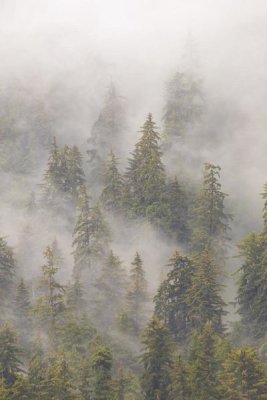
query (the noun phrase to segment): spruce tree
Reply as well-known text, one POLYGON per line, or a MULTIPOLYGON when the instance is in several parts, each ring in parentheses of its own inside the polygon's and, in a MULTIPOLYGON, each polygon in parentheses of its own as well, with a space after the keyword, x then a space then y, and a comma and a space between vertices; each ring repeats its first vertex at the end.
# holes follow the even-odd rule
POLYGON ((101 194, 100 199, 101 204, 102 204, 104 209, 113 213, 117 214, 122 211, 124 190, 124 185, 123 178, 118 169, 118 160, 111 150, 109 157, 109 159, 106 164, 106 169, 104 175, 104 187, 101 194))
POLYGON ((221 398, 221 389, 219 383, 219 379, 218 375, 220 366, 216 357, 216 337, 211 322, 207 322, 201 333, 195 333, 192 341, 189 359, 191 374, 190 384, 192 392, 192 400, 212 400, 221 398))
POLYGON ((135 147, 132 157, 129 161, 129 164, 126 175, 126 191, 129 193, 127 197, 130 204, 128 204, 129 214, 135 216, 144 217, 148 216, 150 220, 154 220, 160 211, 160 199, 165 187, 165 173, 163 164, 161 160, 161 152, 159 146, 159 135, 151 114, 149 114, 141 130, 142 135, 135 147))
POLYGON ((220 174, 221 167, 210 164, 205 162, 203 173, 203 182, 196 200, 194 210, 193 208, 192 231, 192 249, 196 252, 202 252, 207 245, 218 257, 222 257, 222 253, 226 242, 229 238, 229 223, 232 216, 225 211, 225 199, 227 195, 221 191, 220 174))
POLYGON ((164 321, 178 342, 184 342, 187 338, 191 330, 190 311, 188 303, 188 292, 192 284, 193 276, 195 272, 195 264, 187 257, 183 257, 176 251, 174 255, 170 260, 168 265, 173 269, 168 273, 166 278, 162 283, 154 299, 155 305, 155 315, 160 319, 164 321))
POLYGON ((132 267, 130 271, 130 275, 129 288, 126 295, 126 310, 127 316, 129 320, 130 330, 131 333, 138 336, 144 325, 146 321, 146 308, 148 300, 147 283, 145 277, 145 273, 143 267, 143 262, 138 252, 137 252, 134 259, 132 263, 132 267))
POLYGON ((4 380, 5 384, 8 386, 12 386, 15 382, 19 374, 23 371, 22 368, 23 364, 21 360, 22 352, 17 343, 17 338, 16 334, 6 321, 0 330, 0 375, 4 380))
POLYGON ((255 349, 251 348, 239 348, 235 349, 232 349, 225 361, 223 365, 223 371, 221 375, 223 394, 223 399, 228 400, 241 400, 245 399, 262 400, 267 399, 267 377, 264 365, 260 361, 255 349))
POLYGON ((145 400, 166 400, 168 397, 168 389, 171 382, 170 371, 172 364, 172 359, 173 345, 170 332, 164 323, 154 317, 150 322, 145 330, 143 342, 144 348, 141 358, 142 359, 144 371, 141 378, 141 383, 145 400))
POLYGON ((84 184, 80 190, 78 205, 78 215, 76 224, 74 229, 73 236, 74 237, 73 244, 74 268, 74 276, 76 273, 79 277, 83 270, 92 271, 92 264, 97 260, 101 259, 101 257, 105 255, 106 249, 109 239, 109 232, 106 224, 100 209, 98 206, 91 208, 89 205, 89 198, 86 187, 84 184))
POLYGON ((187 293, 186 299, 189 309, 190 324, 193 329, 203 329, 208 320, 212 322, 214 331, 218 334, 223 334, 224 328, 222 318, 226 313, 224 310, 225 304, 221 296, 221 286, 218 282, 218 272, 210 256, 208 249, 207 249, 195 260, 196 268, 192 279, 191 286, 187 293))

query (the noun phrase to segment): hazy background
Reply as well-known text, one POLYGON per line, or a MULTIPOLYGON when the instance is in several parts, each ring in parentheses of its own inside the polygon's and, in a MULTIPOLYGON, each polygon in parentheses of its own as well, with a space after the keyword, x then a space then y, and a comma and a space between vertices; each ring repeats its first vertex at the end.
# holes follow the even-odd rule
MULTIPOLYGON (((138 130, 148 112, 152 112, 160 128, 161 122, 165 84, 174 72, 186 62, 185 46, 189 36, 193 36, 198 55, 195 70, 203 82, 207 112, 202 129, 209 140, 189 150, 189 156, 198 161, 200 171, 202 160, 222 166, 223 190, 230 194, 229 201, 235 212, 235 220, 233 226, 234 245, 244 234, 261 227, 262 200, 259 195, 267 178, 267 137, 266 133, 267 123, 266 111, 267 97, 267 27, 266 23, 267 1, 225 0, 131 0, 101 0, 97 1, 39 0, 0 0, 0 91, 14 90, 15 97, 39 102, 48 114, 54 116, 52 123, 54 133, 62 143, 78 144, 85 155, 85 144, 90 134, 90 130, 101 108, 106 90, 111 80, 115 83, 124 99, 129 125, 125 138, 125 160, 138 137, 138 130)), ((3 187, 1 225, 11 244, 19 244, 18 224, 25 218, 8 202, 13 193, 5 191, 14 176, 6 174, 2 176, 3 187)), ((168 257, 172 244, 163 243, 160 255, 154 252, 152 257, 160 263, 168 257)), ((39 170, 34 171, 28 187, 35 189, 44 171, 45 165, 41 163, 39 170)), ((40 248, 50 235, 51 228, 44 227, 40 248)), ((64 238, 64 227, 59 227, 62 242, 69 246, 70 236, 64 238)), ((127 259, 124 243, 119 240, 116 246, 127 259)), ((171 164, 168 168, 176 173, 176 164, 171 164)), ((134 246, 130 243, 128 252, 134 252, 134 246)), ((142 249, 145 254, 151 247, 142 249)), ((155 247, 152 239, 152 252, 155 247)))

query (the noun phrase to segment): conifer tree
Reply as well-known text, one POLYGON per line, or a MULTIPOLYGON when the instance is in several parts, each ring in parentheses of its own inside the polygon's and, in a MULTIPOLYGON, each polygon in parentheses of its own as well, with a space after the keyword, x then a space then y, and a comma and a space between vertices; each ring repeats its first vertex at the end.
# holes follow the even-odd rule
POLYGON ((191 330, 190 313, 190 309, 188 303, 188 291, 192 284, 192 279, 195 272, 195 264, 187 257, 183 257, 176 251, 174 255, 170 260, 168 265, 172 268, 163 282, 160 287, 157 294, 154 299, 155 305, 155 315, 160 319, 164 321, 178 342, 184 342, 187 338, 191 330))
POLYGON ((229 238, 228 234, 231 217, 225 210, 225 199, 227 195, 221 191, 220 174, 221 167, 207 163, 204 164, 203 177, 203 182, 193 210, 192 231, 192 249, 196 252, 202 252, 207 245, 215 254, 222 253, 225 243, 229 238))
POLYGON ((102 271, 95 285, 98 291, 95 302, 95 312, 97 316, 104 328, 110 327, 115 320, 123 306, 126 293, 126 288, 127 280, 126 273, 118 256, 116 256, 111 250, 104 260, 102 271))
POLYGON ((102 347, 98 347, 93 355, 92 361, 93 383, 93 391, 92 400, 109 400, 113 398, 112 370, 113 359, 112 354, 109 348, 105 346, 100 346, 102 347))
POLYGON ((101 182, 101 178, 103 175, 103 167, 111 148, 115 153, 120 155, 121 151, 122 138, 126 128, 126 119, 121 97, 118 93, 114 84, 111 83, 107 91, 104 105, 97 120, 93 126, 91 132, 91 136, 88 140, 88 148, 87 152, 88 156, 88 161, 90 169, 90 185, 95 187, 97 182, 101 182))
POLYGON ((86 187, 84 184, 81 188, 78 203, 78 215, 73 234, 74 238, 73 243, 74 267, 74 274, 80 275, 83 270, 92 271, 92 264, 95 260, 100 258, 105 254, 107 245, 109 240, 109 234, 108 229, 101 212, 100 208, 97 206, 90 208, 89 203, 89 198, 86 187))
POLYGON ((183 360, 180 354, 175 358, 170 374, 171 382, 168 389, 168 400, 191 400, 191 394, 190 379, 189 368, 183 360))
POLYGON ((47 246, 44 252, 44 256, 46 263, 42 267, 42 277, 40 281, 39 288, 41 295, 38 300, 34 310, 39 320, 43 325, 44 327, 49 328, 53 330, 55 326, 56 319, 59 315, 65 308, 64 303, 64 288, 61 284, 57 282, 56 277, 56 273, 58 272, 59 268, 58 264, 59 262, 58 254, 53 250, 51 246, 47 246))
POLYGON ((111 212, 116 213, 120 212, 122 210, 122 206, 124 191, 124 185, 123 178, 118 169, 118 161, 112 151, 110 151, 109 159, 106 164, 106 169, 104 175, 104 187, 102 193, 100 197, 100 201, 104 209, 111 212))
POLYGON ((14 281, 16 270, 16 262, 14 257, 14 253, 12 248, 8 246, 7 241, 2 237, 0 237, 0 306, 5 304, 6 300, 10 298, 10 294, 14 281))
POLYGON ((143 262, 138 252, 137 252, 134 259, 132 263, 132 267, 130 271, 130 277, 129 288, 126 295, 126 310, 127 316, 129 320, 131 333, 138 336, 141 330, 144 326, 146 317, 146 306, 148 301, 147 284, 145 277, 145 273, 143 267, 143 262))
POLYGON ((168 389, 171 382, 170 375, 170 371, 172 364, 172 359, 173 345, 170 333, 168 329, 164 323, 154 317, 150 322, 145 330, 143 343, 144 347, 144 350, 142 354, 142 359, 144 370, 143 374, 141 378, 141 382, 145 400, 166 400, 168 395, 168 389))
POLYGON ((126 175, 126 190, 127 190, 130 203, 128 207, 130 215, 145 217, 148 216, 153 220, 160 211, 160 198, 165 186, 165 174, 164 167, 161 160, 161 153, 158 142, 160 138, 155 124, 152 119, 152 115, 149 114, 141 130, 142 135, 135 147, 132 157, 129 161, 129 165, 126 175))
POLYGON ((240 400, 247 399, 260 400, 267 399, 267 375, 264 366, 260 361, 255 349, 251 348, 238 348, 236 349, 232 349, 223 365, 224 369, 221 375, 223 392, 223 399, 228 400, 240 400))
POLYGON ((169 146, 177 140, 184 138, 187 132, 200 122, 204 110, 203 97, 201 85, 201 81, 189 73, 177 71, 166 85, 166 103, 163 112, 163 116, 165 139, 165 146, 169 146))
POLYGON ((224 330, 222 319, 225 314, 224 308, 226 305, 221 296, 221 286, 218 282, 218 273, 209 253, 207 248, 196 260, 196 268, 192 280, 191 286, 187 293, 187 299, 186 299, 189 309, 190 322, 193 329, 203 329, 208 320, 212 322, 214 331, 218 334, 222 334, 224 330))
POLYGON ((2 377, 0 380, 0 399, 3 400, 10 400, 10 390, 6 384, 4 379, 2 377))
POLYGON ((41 344, 40 339, 39 339, 33 343, 32 352, 29 362, 28 371, 28 375, 29 389, 31 396, 31 398, 36 399, 44 400, 49 399, 48 387, 47 382, 47 378, 46 374, 48 365, 47 362, 44 351, 41 344))
POLYGON ((207 322, 202 331, 194 335, 191 347, 189 360, 191 373, 191 380, 192 400, 212 400, 221 398, 221 390, 218 377, 219 367, 218 361, 216 358, 216 340, 213 328, 211 322, 207 322))
POLYGON ((78 316, 82 314, 84 310, 85 305, 84 292, 83 285, 82 285, 78 276, 74 276, 74 282, 69 285, 66 290, 66 302, 68 307, 74 314, 78 316))
POLYGON ((22 350, 18 347, 16 333, 12 329, 6 321, 2 327, 1 326, 0 333, 0 375, 4 380, 4 381, 7 386, 12 386, 15 382, 19 373, 21 373, 23 364, 20 358, 22 355, 22 350))
POLYGON ((20 280, 16 288, 15 297, 14 302, 15 310, 14 310, 16 317, 20 319, 22 321, 28 321, 29 319, 29 314, 31 309, 31 305, 30 296, 28 289, 25 284, 24 279, 20 279, 20 280))

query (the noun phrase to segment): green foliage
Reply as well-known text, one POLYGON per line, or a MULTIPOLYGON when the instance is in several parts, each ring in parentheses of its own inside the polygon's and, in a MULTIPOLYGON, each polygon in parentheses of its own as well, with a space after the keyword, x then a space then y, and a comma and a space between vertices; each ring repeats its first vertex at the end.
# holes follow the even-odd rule
POLYGON ((141 378, 141 382, 145 400, 167 400, 168 390, 171 381, 170 374, 170 370, 172 363, 172 359, 173 345, 170 332, 164 323, 154 317, 150 322, 145 330, 143 342, 144 348, 141 359, 143 363, 144 371, 141 378))
POLYGON ((142 135, 135 147, 132 157, 129 161, 129 164, 126 175, 126 198, 129 204, 125 204, 129 210, 129 214, 135 216, 144 217, 153 215, 153 219, 155 213, 151 211, 151 209, 159 206, 161 195, 165 187, 165 174, 164 167, 161 160, 161 152, 159 148, 159 134, 157 133, 156 126, 152 119, 152 115, 149 114, 141 130, 142 135))
POLYGON ((92 361, 93 383, 93 391, 92 400, 111 400, 113 397, 112 372, 111 374, 112 368, 113 358, 110 349, 104 346, 96 349, 96 351, 93 356, 92 361))
POLYGON ((178 342, 184 342, 187 338, 191 329, 191 325, 189 316, 190 310, 188 304, 188 291, 192 284, 192 280, 195 269, 194 263, 187 257, 183 257, 176 251, 174 255, 170 260, 168 264, 172 269, 167 275, 167 277, 160 286, 160 287, 154 299, 155 305, 155 315, 166 323, 178 342))
POLYGON ((22 356, 22 352, 17 344, 17 339, 16 334, 11 328, 7 322, 1 327, 0 334, 0 375, 4 380, 6 385, 10 386, 14 384, 18 376, 18 374, 22 372, 22 362, 19 358, 22 356))
POLYGON ((83 270, 92 271, 92 262, 100 258, 105 255, 109 239, 109 232, 106 224, 101 212, 100 208, 96 206, 92 208, 89 205, 89 198, 86 187, 84 184, 80 190, 78 205, 78 215, 73 234, 74 238, 73 243, 74 269, 74 274, 79 277, 83 270))
POLYGON ((192 283, 187 295, 187 303, 189 307, 190 322, 193 329, 203 329, 205 325, 208 321, 211 321, 213 326, 214 331, 218 334, 222 334, 224 330, 222 319, 225 314, 224 308, 226 305, 221 296, 221 286, 218 282, 218 273, 213 261, 210 256, 208 248, 202 254, 198 256, 195 262, 196 266, 195 272, 192 279, 192 283))
POLYGON ((170 374, 171 380, 168 390, 168 400, 191 400, 191 395, 190 378, 189 369, 185 362, 183 361, 182 356, 178 354, 175 359, 172 366, 170 374))
POLYGON ((245 399, 258 400, 262 400, 267 399, 267 377, 265 368, 260 362, 259 358, 256 353, 255 349, 251 348, 238 348, 233 350, 232 349, 224 363, 224 369, 222 373, 222 385, 224 394, 222 399, 229 400, 241 400, 245 399))
POLYGON ((203 173, 203 182, 199 193, 196 200, 195 206, 193 210, 192 227, 192 249, 196 252, 202 252, 207 245, 213 252, 213 256, 222 257, 222 253, 225 243, 229 238, 228 233, 231 216, 225 212, 225 199, 227 195, 221 191, 220 174, 221 167, 211 164, 205 162, 203 173))
POLYGON ((100 197, 100 201, 104 209, 117 214, 122 211, 123 204, 124 188, 124 183, 123 178, 118 169, 118 162, 115 156, 111 150, 110 154, 109 159, 106 164, 106 168, 104 176, 104 187, 102 193, 100 197))
POLYGON ((194 334, 191 346, 189 361, 191 373, 190 372, 191 380, 190 385, 192 392, 192 400, 212 400, 221 398, 221 387, 220 389, 218 374, 220 366, 216 357, 216 338, 211 322, 207 322, 202 331, 202 332, 194 334))
POLYGON ((6 300, 10 298, 10 294, 12 287, 14 283, 14 279, 16 271, 16 262, 14 257, 14 253, 12 248, 8 246, 7 241, 2 237, 0 237, 0 304, 4 304, 6 300))

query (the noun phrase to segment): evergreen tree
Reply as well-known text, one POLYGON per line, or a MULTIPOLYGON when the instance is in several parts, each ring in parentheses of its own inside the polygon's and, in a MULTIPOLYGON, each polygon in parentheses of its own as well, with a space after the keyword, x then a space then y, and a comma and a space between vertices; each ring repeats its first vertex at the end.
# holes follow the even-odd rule
POLYGON ((181 256, 177 251, 170 260, 168 265, 172 268, 163 282, 160 287, 157 294, 154 299, 155 305, 155 315, 160 319, 164 321, 174 335, 178 342, 184 342, 187 338, 191 330, 190 313, 190 309, 188 303, 188 291, 192 284, 192 279, 195 272, 195 265, 189 258, 181 256))
POLYGON ((163 116, 165 139, 165 146, 169 146, 178 139, 182 139, 186 134, 191 129, 198 123, 200 122, 204 111, 203 96, 201 85, 201 81, 191 74, 189 73, 177 71, 166 85, 166 103, 163 112, 163 116))
POLYGON ((65 308, 64 303, 64 288, 61 284, 57 282, 56 278, 56 274, 60 268, 58 266, 59 260, 58 256, 51 246, 47 246, 44 252, 44 256, 46 263, 42 267, 42 277, 40 281, 39 288, 41 295, 38 300, 34 310, 39 320, 43 325, 46 328, 54 330, 55 326, 56 319, 65 308))
POLYGON ((29 390, 31 395, 31 399, 49 400, 49 395, 47 382, 47 378, 46 374, 48 365, 47 362, 44 351, 40 343, 40 339, 33 343, 32 353, 29 362, 28 370, 28 374, 29 390))
POLYGON ((189 307, 189 311, 190 321, 193 329, 202 329, 208 321, 212 321, 214 331, 219 334, 223 334, 224 328, 222 318, 225 314, 224 308, 226 305, 223 300, 220 293, 221 291, 221 286, 218 282, 218 274, 209 253, 208 248, 196 259, 196 267, 191 286, 188 291, 186 300, 189 307))
POLYGON ((143 267, 143 263, 141 258, 138 252, 137 252, 134 259, 132 263, 132 267, 130 271, 130 282, 128 291, 126 297, 126 310, 127 316, 129 320, 130 328, 131 333, 138 336, 141 330, 144 326, 146 317, 146 308, 148 300, 147 283, 145 277, 145 273, 143 267))
POLYGON ((101 183, 101 178, 103 175, 103 170, 104 164, 111 149, 117 154, 121 154, 122 137, 126 129, 126 121, 125 112, 122 105, 122 99, 119 95, 113 83, 112 82, 108 89, 104 105, 97 120, 93 126, 91 132, 91 136, 88 140, 88 151, 87 149, 89 168, 90 166, 90 185, 95 187, 97 182, 101 183))
POLYGON ((132 157, 129 161, 129 166, 126 175, 126 179, 127 201, 131 201, 128 207, 130 215, 145 217, 148 216, 151 220, 155 219, 158 213, 160 213, 160 199, 165 187, 165 174, 164 167, 161 160, 161 152, 159 148, 159 135, 157 132, 155 124, 152 119, 152 115, 149 114, 141 130, 142 135, 135 147, 132 157))
POLYGON ((77 220, 73 234, 74 238, 73 242, 74 268, 74 274, 80 275, 83 270, 92 270, 92 263, 96 260, 100 258, 105 254, 107 245, 109 240, 109 232, 99 207, 90 208, 89 203, 89 198, 86 187, 84 184, 80 191, 78 206, 78 215, 77 220))
POLYGON ((194 335, 191 347, 189 362, 190 362, 191 380, 192 400, 213 400, 221 398, 221 394, 218 375, 219 368, 218 361, 216 358, 216 340, 211 322, 207 322, 203 329, 203 331, 194 335))
POLYGON ((20 280, 16 288, 15 296, 14 301, 14 307, 15 307, 14 311, 16 318, 18 318, 21 322, 25 321, 26 323, 29 322, 29 316, 31 308, 31 306, 30 295, 28 289, 25 284, 23 279, 20 279, 20 280))
POLYGON ((5 306, 6 302, 10 297, 11 290, 13 286, 16 270, 16 262, 14 257, 14 253, 12 248, 8 246, 7 241, 2 237, 0 237, 0 306, 5 306))
POLYGON ((104 261, 102 271, 96 282, 96 287, 98 291, 95 302, 96 307, 95 311, 98 321, 100 321, 104 328, 109 328, 119 314, 119 312, 122 308, 125 299, 127 279, 125 270, 123 269, 121 260, 111 251, 104 261))
POLYGON ((16 334, 11 328, 7 322, 0 328, 0 376, 4 379, 6 386, 12 386, 15 382, 17 378, 18 374, 22 372, 22 362, 19 358, 22 356, 22 352, 17 344, 17 339, 16 334))
POLYGON ((191 400, 191 394, 190 379, 189 370, 186 364, 182 358, 179 354, 174 361, 170 374, 171 380, 168 390, 168 400, 191 400))
POLYGON ((84 292, 83 285, 82 285, 78 276, 74 276, 74 282, 70 284, 67 288, 66 293, 66 299, 67 305, 70 311, 71 311, 76 315, 78 316, 82 314, 84 310, 85 305, 84 292))
POLYGON ((97 348, 93 356, 92 361, 93 383, 93 396, 89 399, 96 400, 111 400, 113 397, 112 371, 113 358, 111 353, 110 348, 103 346, 97 348))
POLYGON ((221 191, 220 174, 221 167, 207 163, 204 165, 203 176, 203 182, 193 211, 192 230, 192 249, 197 252, 203 251, 206 246, 213 250, 214 255, 216 254, 222 257, 222 251, 226 241, 229 240, 228 233, 231 216, 225 212, 225 206, 224 202, 227 195, 221 191))
POLYGON ((232 350, 223 365, 224 369, 222 373, 222 385, 224 394, 222 399, 229 400, 241 400, 245 399, 258 400, 262 400, 267 399, 267 375, 264 366, 260 361, 254 348, 238 348, 232 350))
POLYGON ((143 343, 144 347, 144 350, 142 354, 142 358, 144 370, 141 380, 145 400, 166 400, 168 395, 168 389, 171 382, 170 375, 170 370, 172 363, 172 358, 173 346, 170 333, 168 329, 163 322, 159 321, 157 318, 153 318, 150 322, 145 330, 143 343))
POLYGON ((104 176, 104 187, 102 193, 100 197, 100 201, 103 206, 105 210, 110 211, 114 213, 118 213, 122 210, 122 206, 124 191, 124 185, 123 178, 119 172, 118 167, 118 162, 115 156, 111 150, 108 162, 106 164, 106 170, 104 176))

